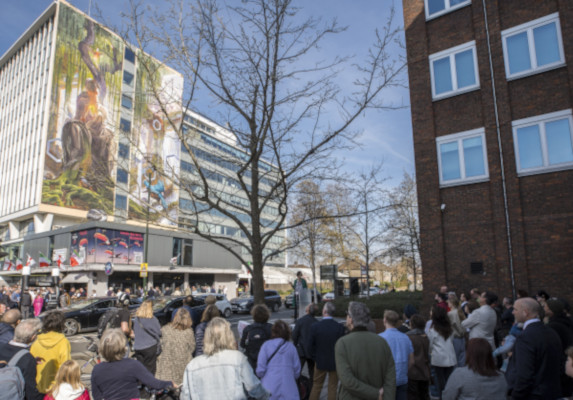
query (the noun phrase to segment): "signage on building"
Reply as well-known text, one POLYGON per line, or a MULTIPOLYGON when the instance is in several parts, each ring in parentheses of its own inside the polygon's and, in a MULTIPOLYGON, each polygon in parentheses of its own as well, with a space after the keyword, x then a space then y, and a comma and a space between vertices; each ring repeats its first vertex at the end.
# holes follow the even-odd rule
POLYGON ((52 258, 53 262, 57 262, 57 260, 61 260, 59 261, 64 262, 67 260, 67 255, 68 249, 66 248, 63 248, 59 249, 54 249, 53 252, 52 258))
POLYGON ((140 277, 145 278, 148 276, 148 264, 146 263, 142 263, 140 267, 140 277))
POLYGON ((338 270, 336 265, 334 264, 330 264, 332 265, 321 265, 320 268, 320 276, 321 280, 336 280, 337 278, 337 274, 338 270))
POLYGON ((104 270, 105 274, 108 276, 112 274, 113 272, 113 266, 111 262, 107 262, 105 265, 104 270))

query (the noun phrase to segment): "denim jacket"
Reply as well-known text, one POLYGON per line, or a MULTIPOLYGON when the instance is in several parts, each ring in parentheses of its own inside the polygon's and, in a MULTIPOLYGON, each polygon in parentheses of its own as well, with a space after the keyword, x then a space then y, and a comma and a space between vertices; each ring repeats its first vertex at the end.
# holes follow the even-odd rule
POLYGON ((262 400, 268 400, 269 394, 255 375, 244 354, 236 350, 223 350, 211 356, 203 355, 195 358, 187 365, 184 375, 180 398, 182 400, 198 399, 229 400, 240 400, 247 399, 247 392, 249 397, 262 400))

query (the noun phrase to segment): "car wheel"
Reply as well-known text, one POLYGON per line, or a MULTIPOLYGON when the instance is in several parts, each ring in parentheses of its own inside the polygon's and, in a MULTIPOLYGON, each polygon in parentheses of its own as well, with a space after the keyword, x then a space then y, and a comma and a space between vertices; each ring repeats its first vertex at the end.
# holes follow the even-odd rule
POLYGON ((230 308, 228 308, 224 310, 224 314, 223 312, 225 318, 229 318, 232 314, 232 312, 230 308))
POLYGON ((278 311, 280 306, 279 305, 278 303, 274 303, 272 307, 272 311, 275 312, 277 312, 278 311))
POLYGON ((65 320, 63 333, 67 336, 72 336, 76 334, 80 331, 80 327, 78 322, 73 319, 70 318, 65 320))

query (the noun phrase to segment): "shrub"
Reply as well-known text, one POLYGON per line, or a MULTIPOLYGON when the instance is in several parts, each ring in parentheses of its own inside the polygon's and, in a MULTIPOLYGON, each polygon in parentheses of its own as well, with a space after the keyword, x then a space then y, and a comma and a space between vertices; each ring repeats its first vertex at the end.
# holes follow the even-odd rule
POLYGON ((338 317, 345 317, 349 302, 352 301, 359 301, 367 304, 371 313, 371 318, 376 319, 382 319, 385 310, 390 309, 395 311, 401 316, 406 305, 411 304, 419 311, 422 304, 422 291, 413 292, 405 291, 401 291, 399 292, 393 292, 380 295, 375 295, 368 298, 360 298, 357 296, 346 296, 337 298, 334 302, 336 307, 335 316, 338 317))

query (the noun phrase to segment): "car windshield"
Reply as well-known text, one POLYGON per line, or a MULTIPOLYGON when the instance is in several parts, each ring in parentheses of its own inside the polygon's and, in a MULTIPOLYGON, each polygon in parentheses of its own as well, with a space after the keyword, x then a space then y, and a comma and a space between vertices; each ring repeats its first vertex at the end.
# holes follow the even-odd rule
POLYGON ((152 307, 154 311, 157 311, 162 309, 165 308, 166 305, 173 300, 172 298, 168 297, 162 297, 164 298, 154 299, 153 301, 153 305, 152 307))
POLYGON ((73 301, 69 307, 71 309, 81 309, 89 306, 99 301, 99 299, 95 299, 91 298, 92 299, 85 299, 74 301, 73 301))

